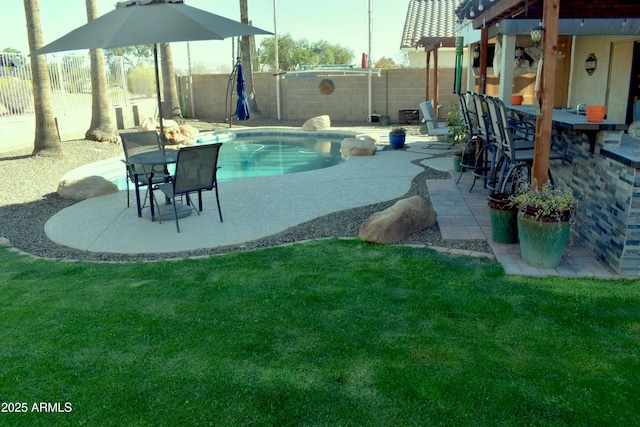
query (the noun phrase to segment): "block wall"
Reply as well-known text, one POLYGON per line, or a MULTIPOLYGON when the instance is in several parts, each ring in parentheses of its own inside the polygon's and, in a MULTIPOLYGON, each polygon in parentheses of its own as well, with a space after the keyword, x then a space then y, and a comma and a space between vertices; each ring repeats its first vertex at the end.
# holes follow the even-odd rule
MULTIPOLYGON (((333 121, 356 122, 366 122, 368 114, 369 84, 367 75, 341 75, 337 72, 330 76, 303 74, 296 76, 290 74, 280 80, 281 118, 285 120, 305 120, 314 116, 328 114, 333 121), (329 95, 322 94, 318 88, 324 78, 333 80, 335 91, 329 95)), ((399 123, 399 110, 418 109, 418 105, 425 100, 426 90, 426 69, 407 69, 382 69, 379 76, 375 73, 371 78, 372 113, 390 117, 391 123, 399 123)), ((235 111, 236 94, 229 98, 227 88, 235 89, 235 84, 229 85, 229 75, 198 75, 192 77, 194 97, 195 117, 222 120, 228 116, 228 110, 235 111)), ((259 109, 263 118, 277 119, 276 80, 272 73, 254 73, 254 88, 259 109)), ((453 92, 454 70, 450 68, 439 69, 439 90, 440 118, 445 119, 450 103, 458 103, 458 98, 453 92)), ((179 85, 181 99, 188 99, 188 85, 181 80, 179 85)), ((430 75, 430 89, 431 99, 433 99, 433 75, 430 75)), ((462 82, 466 81, 464 74, 462 82)))

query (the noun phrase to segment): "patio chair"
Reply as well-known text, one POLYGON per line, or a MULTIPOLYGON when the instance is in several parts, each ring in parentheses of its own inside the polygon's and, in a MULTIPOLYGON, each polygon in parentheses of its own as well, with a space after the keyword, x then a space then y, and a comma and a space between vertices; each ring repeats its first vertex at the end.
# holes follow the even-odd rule
POLYGON ((423 117, 422 121, 425 125, 426 131, 428 135, 433 136, 448 136, 448 129, 445 127, 440 127, 435 113, 433 108, 433 104, 429 101, 424 102, 420 103, 419 108, 422 113, 423 117))
POLYGON ((153 193, 156 189, 162 191, 168 199, 172 199, 177 232, 180 232, 176 202, 178 196, 185 197, 188 205, 192 207, 199 214, 202 210, 202 192, 215 190, 217 204, 220 221, 223 222, 219 198, 217 180, 217 164, 219 152, 222 143, 185 147, 178 151, 175 174, 170 182, 159 184, 152 189, 152 197, 158 207, 158 211, 161 210, 153 193), (198 193, 198 208, 196 209, 191 200, 190 193, 198 193))
MULTIPOLYGON (((470 95, 474 108, 476 122, 478 126, 473 131, 475 134, 472 145, 468 144, 463 148, 463 159, 465 156, 465 152, 470 149, 474 154, 472 163, 462 165, 471 170, 474 177, 469 193, 473 190, 477 179, 483 179, 486 188, 488 176, 495 154, 495 137, 491 123, 492 118, 489 103, 484 95, 475 93, 471 93, 470 95)), ((471 122, 471 117, 469 114, 469 119, 471 122)))
POLYGON ((162 168, 147 171, 144 167, 137 167, 129 161, 129 158, 134 155, 148 152, 161 150, 160 140, 156 131, 147 131, 141 132, 124 133, 120 134, 122 142, 125 158, 127 194, 127 207, 130 207, 130 182, 134 184, 136 197, 138 216, 142 217, 142 209, 146 203, 148 195, 148 188, 146 188, 144 203, 140 202, 140 187, 148 187, 150 174, 153 172, 152 183, 163 183, 169 174, 162 168))
MULTIPOLYGON (((497 160, 493 169, 493 175, 492 184, 490 188, 494 191, 507 192, 514 194, 519 192, 522 184, 531 182, 531 172, 534 156, 534 147, 528 148, 514 137, 514 131, 512 127, 508 125, 504 127, 504 123, 509 123, 505 106, 502 100, 498 98, 492 98, 498 118, 499 122, 502 126, 502 133, 500 142, 502 146, 500 156, 497 160)), ((559 152, 552 147, 549 156, 549 160, 560 160, 564 161, 568 145, 566 144, 559 152)), ((552 186, 555 184, 549 167, 548 172, 548 179, 552 186)), ((525 142, 525 144, 530 144, 530 142, 525 142)))

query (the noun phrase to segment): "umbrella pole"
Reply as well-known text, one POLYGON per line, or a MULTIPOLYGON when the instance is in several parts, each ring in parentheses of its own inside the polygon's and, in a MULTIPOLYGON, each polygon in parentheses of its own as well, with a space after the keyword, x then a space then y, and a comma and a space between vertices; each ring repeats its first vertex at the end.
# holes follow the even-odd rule
POLYGON ((228 110, 225 106, 225 113, 228 111, 229 128, 233 127, 232 126, 232 115, 233 101, 232 103, 234 89, 233 88, 233 83, 237 74, 238 63, 240 62, 240 58, 237 58, 237 62, 234 66, 229 79, 227 90, 227 95, 226 99, 228 103, 228 110))
POLYGON ((162 148, 163 156, 165 153, 165 147, 166 139, 163 126, 163 118, 161 96, 160 87, 159 68, 158 59, 157 42, 154 46, 154 54, 155 72, 156 84, 157 96, 158 110, 160 126, 160 139, 162 148))

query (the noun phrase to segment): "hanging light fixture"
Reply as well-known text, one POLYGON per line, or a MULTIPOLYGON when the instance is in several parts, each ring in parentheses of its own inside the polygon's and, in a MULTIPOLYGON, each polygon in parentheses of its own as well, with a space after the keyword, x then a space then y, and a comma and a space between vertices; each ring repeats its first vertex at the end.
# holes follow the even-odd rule
POLYGON ((544 28, 539 24, 531 29, 530 31, 530 35, 531 39, 537 49, 539 45, 543 38, 544 28))
POLYGON ((480 56, 481 52, 479 47, 477 44, 472 51, 473 64, 472 66, 476 68, 480 66, 480 56))

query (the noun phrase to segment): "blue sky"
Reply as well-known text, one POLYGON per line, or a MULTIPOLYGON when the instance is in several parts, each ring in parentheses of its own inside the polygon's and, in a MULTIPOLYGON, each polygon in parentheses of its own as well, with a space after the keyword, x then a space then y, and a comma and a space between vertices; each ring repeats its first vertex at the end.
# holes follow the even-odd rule
MULTIPOLYGON (((368 0, 326 0, 315 2, 304 0, 277 0, 277 34, 290 33, 295 40, 305 38, 311 42, 323 40, 353 49, 355 56, 354 62, 359 63, 361 54, 368 52, 368 0)), ((372 47, 372 58, 391 57, 397 60, 408 4, 408 0, 372 0, 372 20, 373 24, 372 47)), ((39 0, 43 40, 47 44, 86 22, 85 0, 39 0)), ((29 51, 23 2, 18 0, 3 0, 3 23, 0 27, 0 50, 9 47, 18 49, 25 53, 29 51)), ((232 63, 232 41, 191 42, 190 47, 192 61, 205 61, 208 65, 224 67, 232 63)), ((248 0, 249 18, 253 21, 252 25, 274 32, 273 0, 248 0)), ((239 4, 238 0, 185 0, 185 4, 240 21, 239 4)), ((186 66, 187 56, 186 43, 174 43, 173 50, 176 66, 186 66)), ((97 0, 100 16, 113 9, 116 0, 97 0)))

